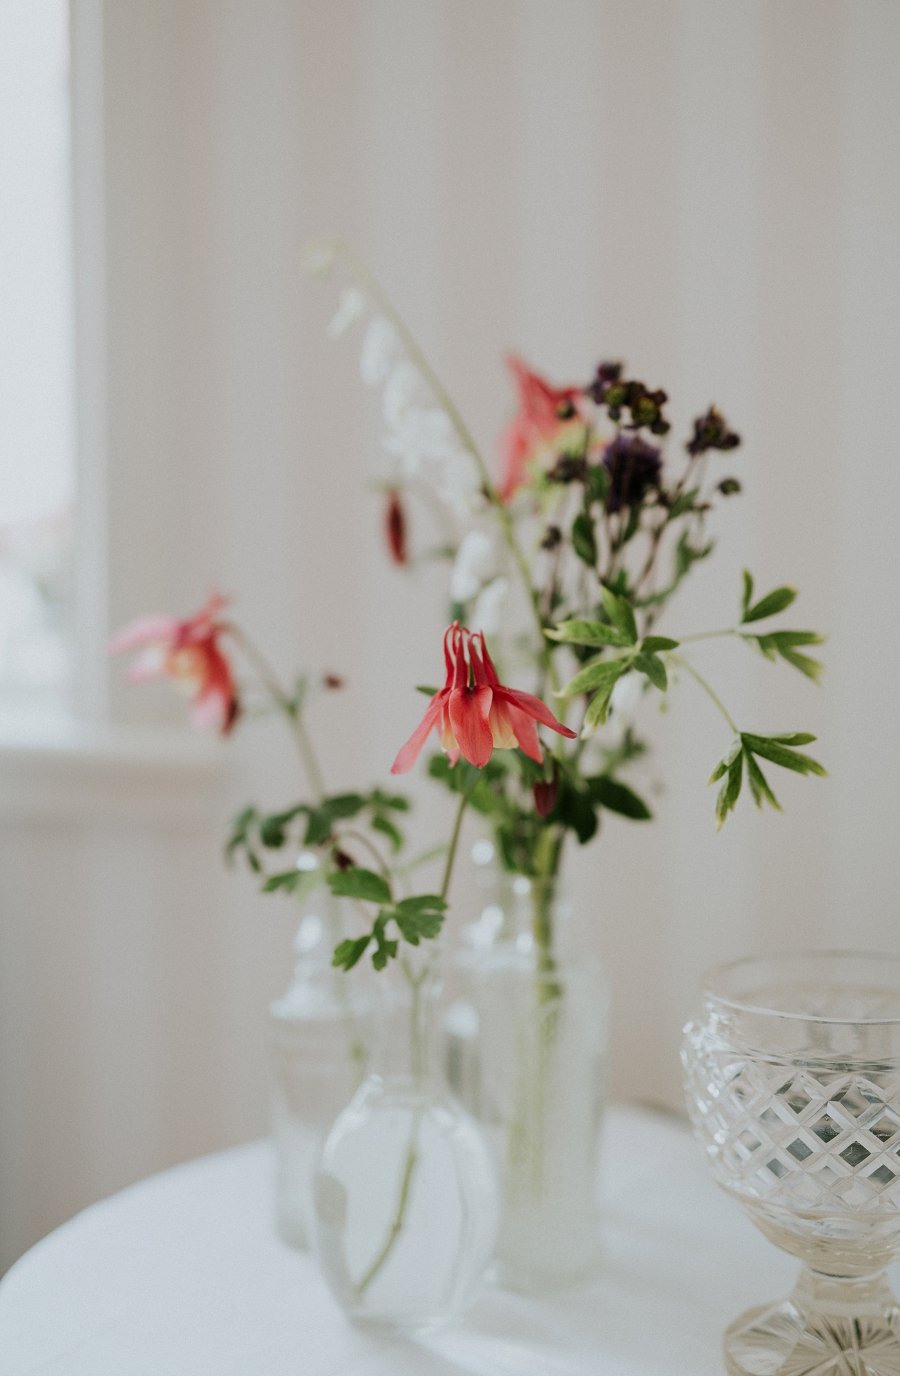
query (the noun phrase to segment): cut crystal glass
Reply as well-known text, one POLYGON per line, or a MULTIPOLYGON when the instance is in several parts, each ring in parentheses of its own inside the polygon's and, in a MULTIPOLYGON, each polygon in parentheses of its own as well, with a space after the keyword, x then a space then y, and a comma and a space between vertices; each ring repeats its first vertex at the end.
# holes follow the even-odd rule
POLYGON ((726 1366, 733 1376, 900 1376, 900 1313, 882 1272, 900 1253, 900 958, 837 952, 743 960, 709 973, 703 984, 702 1013, 686 1027, 682 1054, 688 1110, 717 1182, 740 1203, 767 1238, 806 1264, 789 1299, 749 1311, 728 1328, 725 1338, 726 1366))

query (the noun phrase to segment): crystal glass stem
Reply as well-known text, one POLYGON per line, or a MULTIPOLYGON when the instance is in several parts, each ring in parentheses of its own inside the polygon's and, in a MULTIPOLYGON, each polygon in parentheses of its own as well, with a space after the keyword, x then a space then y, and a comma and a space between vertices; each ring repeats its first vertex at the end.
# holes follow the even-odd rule
POLYGON ((807 1376, 895 1376, 900 1370, 900 1313, 883 1271, 853 1278, 828 1276, 804 1266, 791 1295, 784 1301, 750 1310, 728 1326, 723 1339, 728 1376, 770 1376, 781 1372, 807 1376))

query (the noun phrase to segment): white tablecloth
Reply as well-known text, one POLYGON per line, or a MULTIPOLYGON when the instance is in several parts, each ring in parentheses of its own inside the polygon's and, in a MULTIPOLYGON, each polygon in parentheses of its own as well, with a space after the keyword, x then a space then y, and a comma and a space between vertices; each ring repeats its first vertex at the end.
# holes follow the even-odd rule
POLYGON ((610 1112, 605 1145, 606 1216, 604 1273, 591 1287, 541 1302, 490 1288, 458 1327, 418 1340, 377 1337, 348 1325, 326 1290, 310 1257, 287 1248, 274 1234, 271 1222, 271 1147, 259 1142, 183 1165, 139 1184, 89 1209, 45 1239, 15 1265, 0 1284, 0 1375, 5 1376, 592 1376, 715 1376, 722 1371, 721 1334, 726 1323, 744 1308, 787 1292, 798 1267, 761 1238, 736 1205, 717 1190, 688 1131, 680 1123, 641 1110, 621 1109, 610 1112))

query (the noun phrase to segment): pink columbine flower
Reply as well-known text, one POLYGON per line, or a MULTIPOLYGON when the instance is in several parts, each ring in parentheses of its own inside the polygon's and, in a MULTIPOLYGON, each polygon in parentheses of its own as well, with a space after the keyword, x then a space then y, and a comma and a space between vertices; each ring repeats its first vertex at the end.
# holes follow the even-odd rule
POLYGON ((528 465, 541 448, 555 442, 571 420, 583 391, 575 387, 556 388, 532 370, 517 356, 509 355, 507 363, 514 376, 518 393, 518 411, 501 438, 501 449, 503 465, 499 494, 503 501, 508 501, 528 480, 528 465))
POLYGON ((200 728, 214 728, 226 736, 235 724, 239 711, 238 695, 231 667, 219 644, 219 639, 228 626, 219 617, 228 600, 215 594, 194 616, 182 621, 163 615, 149 615, 138 619, 116 635, 108 646, 111 654, 138 651, 127 675, 131 683, 167 676, 192 695, 191 720, 200 728))
POLYGON ((519 748, 537 763, 543 760, 537 729, 538 721, 570 739, 577 734, 559 722, 540 699, 501 684, 481 632, 474 634, 455 621, 444 633, 445 685, 430 701, 420 724, 398 754, 392 767, 392 773, 404 773, 412 767, 432 729, 439 731, 443 748, 454 765, 462 757, 480 769, 487 764, 495 748, 519 748))

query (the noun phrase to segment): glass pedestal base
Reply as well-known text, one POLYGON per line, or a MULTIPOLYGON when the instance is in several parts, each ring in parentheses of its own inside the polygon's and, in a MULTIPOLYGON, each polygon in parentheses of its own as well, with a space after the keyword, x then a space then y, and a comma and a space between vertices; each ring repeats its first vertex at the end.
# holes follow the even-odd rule
POLYGON ((831 1277, 805 1269, 792 1294, 786 1301, 748 1311, 727 1328, 724 1341, 726 1368, 730 1376, 900 1376, 900 1310, 883 1273, 863 1278, 831 1277))

